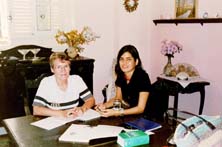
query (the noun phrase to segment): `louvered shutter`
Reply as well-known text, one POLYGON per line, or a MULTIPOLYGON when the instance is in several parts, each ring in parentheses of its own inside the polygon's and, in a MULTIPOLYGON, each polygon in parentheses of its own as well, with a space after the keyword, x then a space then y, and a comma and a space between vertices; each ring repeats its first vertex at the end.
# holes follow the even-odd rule
POLYGON ((60 13, 62 9, 60 6, 60 1, 58 0, 9 0, 10 4, 10 13, 11 21, 10 26, 11 38, 15 38, 14 37, 18 38, 31 37, 31 36, 35 38, 36 37, 38 38, 41 33, 44 32, 44 37, 51 34, 51 33, 56 31, 61 25, 61 17, 60 13), (46 27, 45 26, 45 30, 43 24, 38 24, 38 21, 41 22, 39 14, 40 15, 41 15, 41 11, 45 11, 45 13, 47 16, 47 21, 42 21, 42 23, 45 23, 46 27), (46 7, 46 10, 42 9, 42 7, 46 7))
POLYGON ((34 16, 35 16, 33 12, 34 12, 34 3, 33 5, 34 0, 9 0, 9 11, 10 26, 10 30, 11 38, 22 36, 25 37, 25 36, 29 36, 34 34, 34 25, 36 21, 35 22, 34 16))
POLYGON ((63 1, 59 0, 6 0, 8 6, 7 17, 7 27, 9 39, 9 45, 12 45, 20 43, 32 43, 30 42, 39 43, 47 43, 47 45, 54 45, 55 41, 54 36, 58 29, 63 30, 70 30, 74 25, 73 20, 74 16, 74 12, 73 7, 76 1, 71 0, 67 0, 63 1), (47 21, 42 21, 39 27, 38 24, 38 17, 42 14, 38 12, 41 12, 47 10, 51 11, 46 11, 49 17, 47 21), (44 26, 45 23, 48 26, 44 26))

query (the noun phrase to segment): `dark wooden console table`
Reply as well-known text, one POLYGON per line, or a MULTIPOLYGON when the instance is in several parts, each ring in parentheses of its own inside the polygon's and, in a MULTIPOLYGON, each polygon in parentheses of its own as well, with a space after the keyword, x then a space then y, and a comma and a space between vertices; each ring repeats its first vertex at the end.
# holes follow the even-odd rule
MULTIPOLYGON (((205 86, 210 85, 210 83, 206 81, 191 82, 190 84, 185 87, 181 86, 179 82, 173 81, 166 78, 158 77, 157 79, 161 85, 160 87, 164 88, 167 92, 169 96, 174 96, 174 108, 177 109, 178 109, 178 97, 179 93, 183 94, 188 93, 200 92, 200 101, 199 114, 202 114, 204 105, 205 97, 205 86)), ((175 110, 173 114, 175 118, 177 117, 177 113, 175 110)))
MULTIPOLYGON (((52 74, 50 70, 48 59, 52 52, 50 48, 43 47, 34 45, 23 45, 7 50, 1 52, 0 59, 0 78, 1 82, 0 87, 0 120, 6 118, 20 116, 25 115, 24 106, 24 100, 29 107, 30 112, 32 113, 32 103, 36 92, 40 82, 43 77, 47 76, 52 74), (30 49, 32 48, 40 48, 40 51, 37 55, 39 59, 33 60, 33 55, 30 51, 27 55, 27 59, 22 61, 22 55, 18 53, 18 49, 30 49)), ((81 76, 89 89, 93 92, 93 77, 94 63, 94 59, 87 58, 85 57, 79 56, 72 60, 71 61, 71 74, 77 74, 81 76)))

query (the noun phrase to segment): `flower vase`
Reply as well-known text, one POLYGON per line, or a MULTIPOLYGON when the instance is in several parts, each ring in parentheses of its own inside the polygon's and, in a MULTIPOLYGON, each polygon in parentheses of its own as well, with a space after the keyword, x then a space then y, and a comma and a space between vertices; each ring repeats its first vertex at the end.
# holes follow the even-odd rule
POLYGON ((168 60, 166 65, 164 66, 163 73, 165 76, 170 76, 170 73, 173 66, 171 62, 171 60, 172 56, 167 56, 168 60))
POLYGON ((78 56, 78 49, 74 48, 76 47, 71 46, 69 48, 68 46, 67 53, 70 58, 74 58, 78 56))

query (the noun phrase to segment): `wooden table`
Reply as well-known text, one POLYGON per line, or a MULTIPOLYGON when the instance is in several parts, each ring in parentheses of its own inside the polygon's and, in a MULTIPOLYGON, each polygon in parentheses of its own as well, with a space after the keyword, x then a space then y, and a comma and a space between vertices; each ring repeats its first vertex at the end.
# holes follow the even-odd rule
MULTIPOLYGON (((210 83, 206 81, 202 80, 196 81, 195 80, 190 82, 186 87, 183 87, 179 82, 179 80, 172 80, 175 78, 169 77, 158 77, 157 79, 160 84, 160 87, 166 90, 169 96, 174 96, 174 109, 178 109, 178 101, 179 93, 184 94, 190 94, 195 92, 199 92, 200 94, 200 98, 199 115, 201 115, 202 114, 204 105, 205 97, 205 86, 210 85, 210 83)), ((178 112, 174 111, 174 118, 177 118, 177 113, 178 112)))
MULTIPOLYGON (((59 142, 58 139, 63 132, 71 125, 67 124, 57 128, 50 130, 46 130, 30 125, 30 123, 41 119, 41 117, 31 116, 33 115, 28 115, 28 116, 12 118, 3 120, 3 123, 6 128, 13 143, 13 146, 26 147, 69 147, 73 146, 82 147, 89 146, 88 144, 70 143, 59 142)), ((150 145, 146 145, 144 146, 151 147, 160 147, 166 145, 166 139, 171 135, 172 131, 168 126, 163 124, 162 128, 155 131, 155 135, 151 135, 150 145)), ((100 118, 96 120, 86 122, 84 123, 94 125, 98 124, 113 125, 120 126, 124 122, 136 119, 139 116, 125 116, 123 117, 101 118, 100 118)), ((105 143, 98 145, 100 146, 119 147, 119 145, 115 142, 117 141, 111 141, 104 144, 105 143)), ((79 122, 72 122, 75 123, 81 123, 79 122)))

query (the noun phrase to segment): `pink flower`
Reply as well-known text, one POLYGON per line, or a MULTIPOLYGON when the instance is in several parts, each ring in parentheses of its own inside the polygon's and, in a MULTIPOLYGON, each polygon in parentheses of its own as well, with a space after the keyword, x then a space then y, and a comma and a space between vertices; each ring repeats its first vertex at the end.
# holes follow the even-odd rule
POLYGON ((174 57, 175 52, 176 53, 180 53, 181 50, 182 52, 182 45, 175 41, 172 41, 164 40, 160 43, 162 43, 161 49, 161 53, 166 56, 170 56, 174 57))

